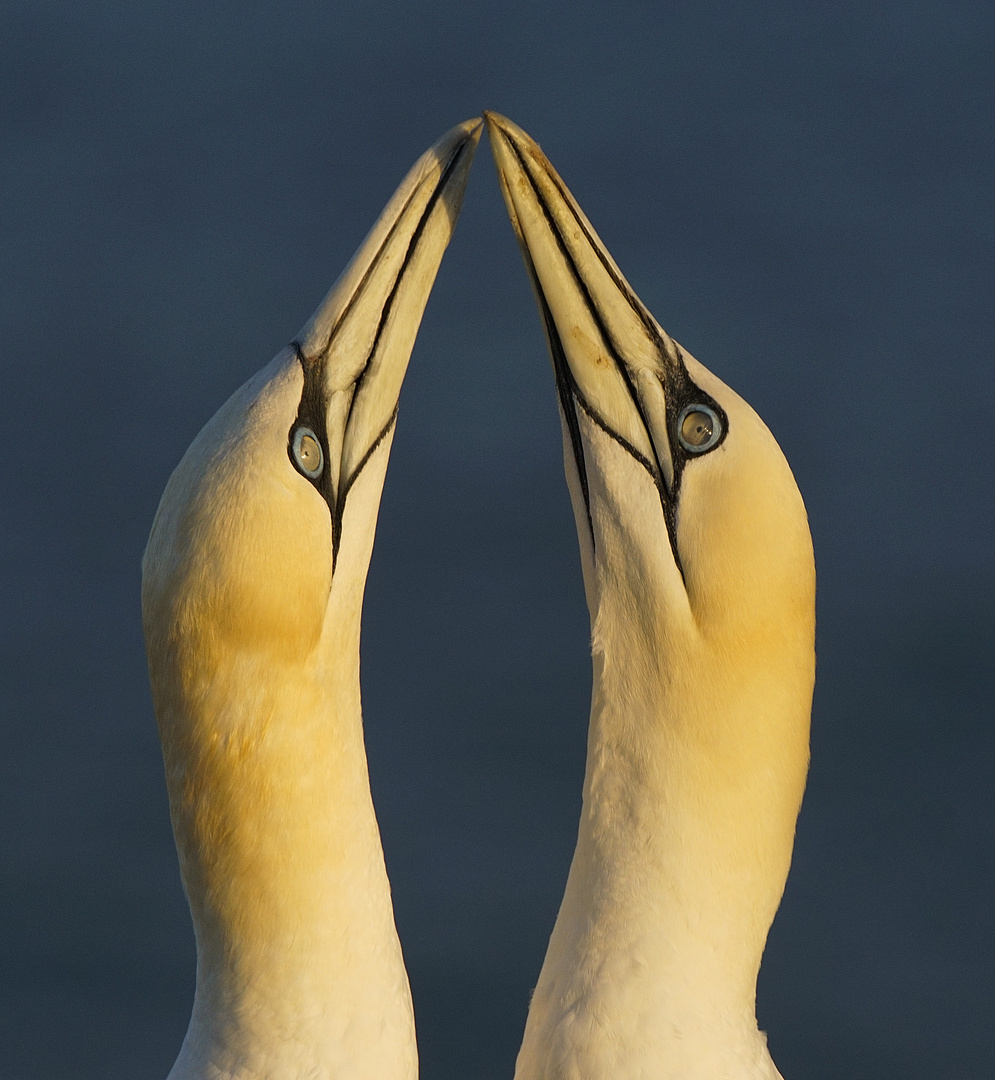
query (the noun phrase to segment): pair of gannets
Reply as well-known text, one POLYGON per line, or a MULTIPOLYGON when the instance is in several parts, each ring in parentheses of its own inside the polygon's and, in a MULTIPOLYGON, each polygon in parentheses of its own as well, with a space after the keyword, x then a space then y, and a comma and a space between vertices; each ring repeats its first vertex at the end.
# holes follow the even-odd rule
MULTIPOLYGON (((765 939, 784 887, 806 772, 814 661, 814 564, 804 505, 781 450, 753 409, 669 337, 640 302, 538 146, 509 120, 485 114, 504 196, 532 280, 552 356, 591 623, 594 681, 582 816, 567 887, 528 1017, 516 1080, 772 1080, 778 1076, 755 1020, 755 986, 765 939)), ((413 1080, 418 1071, 412 1006, 370 792, 362 729, 359 670, 362 599, 403 376, 432 283, 454 226, 482 124, 476 119, 456 127, 418 161, 300 337, 230 398, 195 439, 165 488, 143 562, 144 627, 177 847, 197 940, 197 980, 192 1019, 170 1080, 413 1080)))

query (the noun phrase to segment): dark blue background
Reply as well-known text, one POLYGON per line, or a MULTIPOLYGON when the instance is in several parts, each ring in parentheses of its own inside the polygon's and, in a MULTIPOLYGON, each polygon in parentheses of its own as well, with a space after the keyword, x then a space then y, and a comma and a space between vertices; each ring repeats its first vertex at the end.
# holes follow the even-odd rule
MULTIPOLYGON (((7 0, 0 15, 0 651, 0 1074, 8 1080, 164 1078, 185 1030, 193 984, 193 944, 173 851, 138 618, 139 559, 160 491, 187 444, 220 403, 299 330, 417 155, 451 125, 488 107, 507 113, 540 140, 643 299, 671 333, 755 406, 783 445, 809 506, 820 574, 819 666, 811 774, 791 878, 760 977, 759 1016, 787 1080, 985 1080, 993 1075, 993 757, 993 226, 995 13, 988 2, 699 3, 68 3, 7 0)), ((527 1004, 562 889, 578 816, 590 676, 586 617, 549 366, 532 299, 484 145, 411 362, 383 504, 363 626, 365 711, 374 790, 416 1004, 425 1079, 510 1077, 527 1004)))

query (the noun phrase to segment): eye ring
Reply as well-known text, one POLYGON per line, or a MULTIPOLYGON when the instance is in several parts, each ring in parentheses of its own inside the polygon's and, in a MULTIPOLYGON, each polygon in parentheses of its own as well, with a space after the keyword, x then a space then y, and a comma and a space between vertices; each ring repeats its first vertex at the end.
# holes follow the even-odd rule
POLYGON ((691 454, 700 455, 714 448, 723 436, 722 422, 715 410, 701 402, 685 406, 680 412, 677 422, 677 433, 679 441, 684 450, 691 454))
POLYGON ((293 435, 291 444, 292 456, 295 465, 303 475, 312 480, 316 480, 321 476, 324 464, 322 447, 316 434, 309 427, 301 426, 296 429, 293 435))

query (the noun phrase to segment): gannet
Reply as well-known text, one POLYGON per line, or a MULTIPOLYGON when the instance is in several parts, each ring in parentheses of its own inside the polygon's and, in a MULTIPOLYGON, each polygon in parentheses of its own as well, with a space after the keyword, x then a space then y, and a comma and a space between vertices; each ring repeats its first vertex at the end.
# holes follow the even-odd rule
POLYGON ((370 791, 362 728, 359 669, 362 600, 402 381, 427 298, 455 223, 482 124, 473 119, 453 129, 416 163, 331 291, 295 342, 233 395, 197 436, 166 485, 143 560, 143 619, 153 696, 163 751, 172 823, 197 943, 197 976, 192 1018, 169 1080, 415 1080, 417 1068, 413 1013, 370 791))
POLYGON ((532 281, 553 363, 563 428, 565 467, 574 509, 592 631, 593 690, 582 813, 566 889, 530 1008, 515 1080, 772 1080, 779 1077, 755 1018, 756 979, 767 934, 784 888, 806 775, 814 665, 814 559, 805 508, 782 450, 752 408, 663 331, 627 282, 562 181, 534 141, 510 120, 485 112, 504 197, 532 281))

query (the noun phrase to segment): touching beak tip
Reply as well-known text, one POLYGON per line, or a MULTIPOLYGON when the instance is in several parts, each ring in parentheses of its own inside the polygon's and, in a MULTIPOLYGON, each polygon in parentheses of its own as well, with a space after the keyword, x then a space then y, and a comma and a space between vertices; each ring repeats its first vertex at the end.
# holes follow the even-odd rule
POLYGON ((459 124, 448 131, 432 148, 430 152, 441 163, 447 163, 457 153, 465 147, 469 150, 469 157, 472 158, 481 137, 484 125, 481 117, 474 117, 459 124))
POLYGON ((533 186, 530 176, 556 176, 555 172, 538 143, 514 122, 495 112, 486 109, 483 114, 487 127, 492 154, 497 168, 503 192, 511 210, 511 203, 518 204, 520 196, 519 188, 530 190, 533 186))
POLYGON ((511 197, 514 178, 522 173, 522 168, 514 150, 513 136, 507 127, 514 126, 505 117, 491 111, 485 111, 483 115, 486 123, 491 151, 506 202, 511 197))
POLYGON ((491 135, 498 133, 514 141, 533 143, 525 131, 508 118, 492 110, 483 110, 483 117, 491 135))
POLYGON ((372 275, 377 263, 401 257, 410 245, 421 238, 426 220, 423 213, 436 204, 448 220, 441 231, 435 226, 435 238, 426 250, 435 249, 435 255, 430 282, 434 277, 459 215, 471 167, 483 130, 483 119, 476 116, 450 129, 419 158, 406 175, 351 261, 298 336, 298 346, 305 357, 310 358, 326 351, 337 323, 361 294, 377 295, 384 304, 388 294, 379 295, 395 278, 390 275, 372 275), (421 212, 409 211, 411 206, 421 207, 421 212))
POLYGON ((485 120, 492 152, 499 170, 505 162, 514 161, 514 156, 511 152, 511 145, 513 141, 512 123, 504 117, 491 111, 485 111, 483 115, 485 120))

